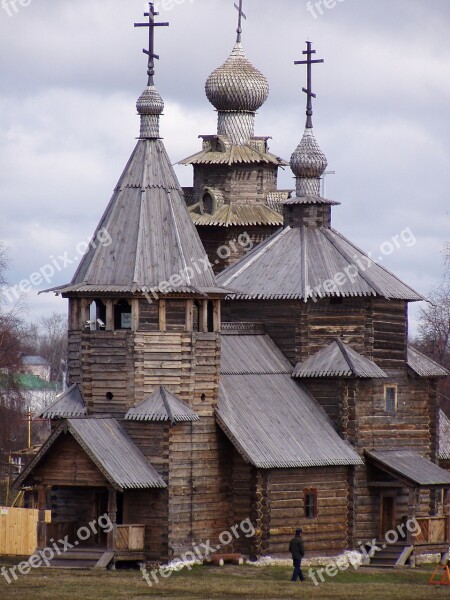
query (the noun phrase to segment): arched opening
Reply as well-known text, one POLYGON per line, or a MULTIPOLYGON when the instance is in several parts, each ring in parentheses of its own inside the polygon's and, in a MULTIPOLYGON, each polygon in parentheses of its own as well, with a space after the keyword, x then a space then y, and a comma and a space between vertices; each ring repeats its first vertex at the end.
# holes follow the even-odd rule
POLYGON ((209 192, 208 192, 203 195, 202 201, 204 214, 205 213, 210 214, 213 214, 214 210, 214 200, 212 196, 209 192))
POLYGON ((114 326, 116 330, 125 329, 132 329, 132 310, 130 305, 127 300, 121 300, 114 306, 114 326))

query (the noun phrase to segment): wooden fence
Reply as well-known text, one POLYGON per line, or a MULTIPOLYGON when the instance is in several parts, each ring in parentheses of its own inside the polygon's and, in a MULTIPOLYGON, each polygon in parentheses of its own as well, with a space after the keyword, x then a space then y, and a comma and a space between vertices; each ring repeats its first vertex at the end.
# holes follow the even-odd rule
MULTIPOLYGON (((38 510, 18 508, 10 508, 0 507, 0 555, 9 556, 29 556, 36 550, 37 542, 37 532, 38 510)), ((51 520, 51 511, 46 511, 46 520, 49 524, 51 520)))

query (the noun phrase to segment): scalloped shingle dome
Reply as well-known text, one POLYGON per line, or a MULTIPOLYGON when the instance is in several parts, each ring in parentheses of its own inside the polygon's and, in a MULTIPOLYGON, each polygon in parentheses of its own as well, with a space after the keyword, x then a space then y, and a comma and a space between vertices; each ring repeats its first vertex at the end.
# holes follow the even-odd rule
POLYGON ((237 42, 230 56, 223 65, 214 71, 207 80, 205 88, 208 99, 218 111, 241 111, 256 112, 264 103, 267 99, 269 94, 269 85, 265 76, 250 63, 242 48, 242 44, 237 42))
POLYGON ((159 93, 154 86, 148 86, 143 92, 137 102, 136 106, 137 110, 140 115, 161 115, 164 109, 164 102, 162 98, 159 93))
POLYGON ((291 156, 290 165, 293 172, 297 178, 321 178, 328 165, 326 157, 320 148, 314 136, 312 129, 307 128, 299 145, 291 156))

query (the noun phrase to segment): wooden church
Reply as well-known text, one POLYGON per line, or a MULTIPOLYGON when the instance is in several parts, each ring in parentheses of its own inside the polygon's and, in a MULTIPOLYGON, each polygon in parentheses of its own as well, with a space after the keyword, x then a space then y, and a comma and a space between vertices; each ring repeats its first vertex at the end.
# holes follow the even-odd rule
POLYGON ((218 133, 203 137, 202 150, 182 162, 194 166, 193 188, 181 189, 158 131, 164 103, 154 84, 154 6, 149 7, 150 38, 148 84, 137 103, 141 124, 139 139, 95 233, 107 230, 112 243, 89 248, 70 284, 51 290, 69 300, 69 370, 71 387, 37 417, 52 420, 52 434, 15 484, 36 489, 39 500, 38 547, 67 534, 72 540, 78 529, 107 512, 113 524, 110 533, 100 532, 86 542, 94 558, 107 552, 109 560, 168 561, 207 539, 216 545, 221 533, 250 518, 256 536, 236 538, 227 550, 251 556, 285 553, 294 528, 302 526, 309 553, 339 554, 403 526, 399 542, 383 560, 395 564, 421 551, 447 551, 450 538, 450 474, 438 466, 438 401, 435 384, 447 371, 407 345, 409 303, 424 299, 332 228, 332 211, 338 203, 320 196, 320 181, 328 163, 313 132, 311 70, 315 53, 309 42, 304 53, 308 72, 306 129, 289 162, 297 181, 295 193, 277 189, 277 169, 289 163, 269 152, 266 138, 254 135, 255 114, 268 97, 268 80, 246 59, 241 40, 241 4, 237 41, 228 60, 207 79, 206 94, 218 113, 218 133), (243 234, 255 245, 251 251, 235 242, 243 234), (52 509, 52 523, 45 523, 44 509, 52 509), (421 531, 404 527, 414 517, 421 531))

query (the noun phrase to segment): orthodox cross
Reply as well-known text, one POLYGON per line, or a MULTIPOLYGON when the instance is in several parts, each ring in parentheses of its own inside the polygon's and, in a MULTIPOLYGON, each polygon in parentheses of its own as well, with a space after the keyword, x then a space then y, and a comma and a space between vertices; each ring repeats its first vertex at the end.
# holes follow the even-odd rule
POLYGON ((159 23, 155 22, 155 17, 159 15, 159 13, 155 11, 154 3, 149 1, 149 12, 145 12, 143 15, 149 19, 148 23, 134 23, 135 27, 149 27, 149 50, 143 49, 143 51, 148 57, 148 85, 150 86, 154 85, 154 80, 155 68, 154 59, 159 59, 159 55, 155 54, 154 47, 154 31, 155 27, 164 26, 169 26, 169 22, 159 23))
POLYGON ((302 88, 302 91, 307 94, 307 109, 306 113, 307 115, 306 128, 313 128, 312 121, 312 117, 313 113, 312 106, 312 98, 316 98, 316 94, 312 92, 312 65, 318 63, 324 63, 324 59, 317 59, 313 60, 313 55, 316 54, 316 50, 312 50, 312 42, 306 41, 307 49, 302 53, 307 56, 307 60, 294 62, 295 65, 307 65, 307 88, 302 88))
POLYGON ((242 38, 242 18, 247 19, 242 7, 243 5, 243 0, 239 0, 239 4, 238 6, 235 2, 234 7, 238 10, 239 16, 238 20, 237 37, 237 43, 240 43, 242 38))

